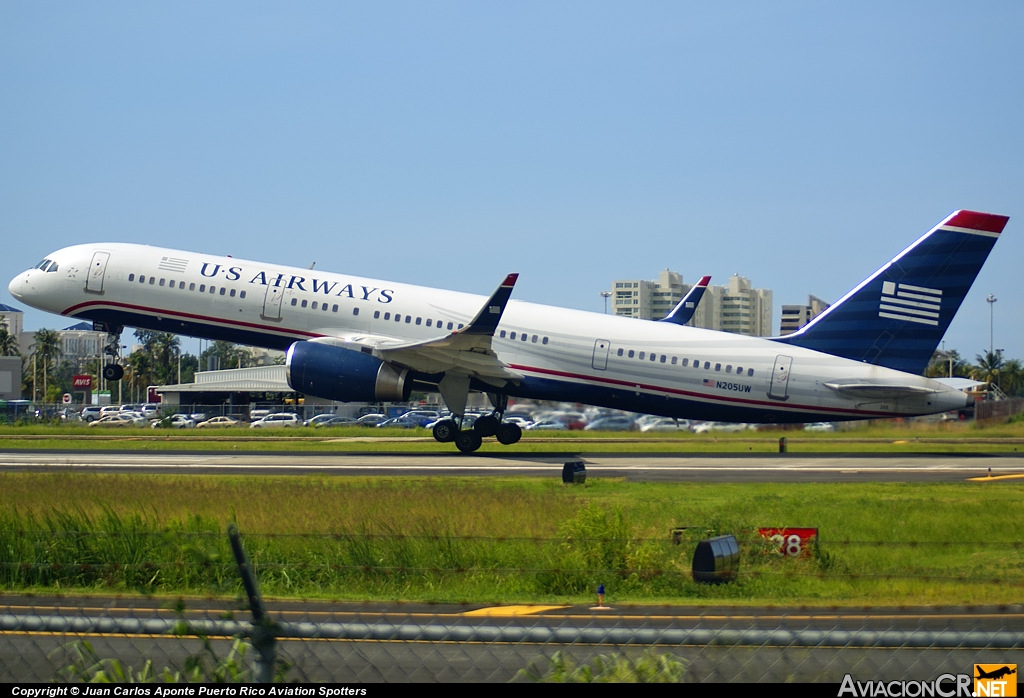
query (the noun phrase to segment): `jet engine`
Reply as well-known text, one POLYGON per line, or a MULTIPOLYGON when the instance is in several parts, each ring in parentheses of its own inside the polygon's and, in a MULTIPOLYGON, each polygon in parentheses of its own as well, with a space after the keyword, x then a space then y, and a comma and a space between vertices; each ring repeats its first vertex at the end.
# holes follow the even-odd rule
POLYGON ((288 385, 294 390, 303 394, 332 400, 352 402, 408 401, 412 388, 412 380, 407 380, 409 369, 399 369, 369 354, 336 346, 307 341, 299 341, 289 347, 286 360, 288 385))

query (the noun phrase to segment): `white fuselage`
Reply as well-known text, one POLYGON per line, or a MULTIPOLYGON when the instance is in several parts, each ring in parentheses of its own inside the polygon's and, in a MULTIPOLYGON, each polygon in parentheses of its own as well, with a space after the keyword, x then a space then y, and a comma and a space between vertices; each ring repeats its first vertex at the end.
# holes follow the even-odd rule
MULTIPOLYGON (((929 414, 965 407, 968 396, 929 379, 764 339, 657 322, 642 321, 512 300, 507 306, 491 345, 499 360, 525 379, 507 390, 513 395, 587 403, 670 416, 750 422, 799 422, 929 414), (845 394, 827 386, 845 383, 911 386, 921 392, 881 395, 845 394)), ((471 320, 487 298, 483 296, 219 256, 124 243, 76 245, 49 255, 57 270, 31 269, 10 283, 10 293, 30 306, 67 316, 280 349, 296 341, 332 337, 367 346, 384 338, 419 341, 439 337, 471 320)))

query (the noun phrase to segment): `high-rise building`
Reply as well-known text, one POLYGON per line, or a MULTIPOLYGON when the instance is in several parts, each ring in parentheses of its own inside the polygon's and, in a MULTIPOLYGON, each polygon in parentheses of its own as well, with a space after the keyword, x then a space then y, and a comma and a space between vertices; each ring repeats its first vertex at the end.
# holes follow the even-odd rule
POLYGON ((780 336, 791 334, 807 324, 815 317, 828 308, 830 304, 810 294, 807 305, 783 305, 781 311, 780 336))
MULTIPOLYGON (((728 284, 723 286, 709 286, 688 325, 755 336, 769 336, 772 332, 772 290, 752 288, 750 280, 737 274, 730 278, 728 284)), ((615 280, 612 285, 613 313, 619 316, 650 320, 659 320, 667 315, 693 286, 684 282, 681 274, 665 269, 656 280, 615 280)))

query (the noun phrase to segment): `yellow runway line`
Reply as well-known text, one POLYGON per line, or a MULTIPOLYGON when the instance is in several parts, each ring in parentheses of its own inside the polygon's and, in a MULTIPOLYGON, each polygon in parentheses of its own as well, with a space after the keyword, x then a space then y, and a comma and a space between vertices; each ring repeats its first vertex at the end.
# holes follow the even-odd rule
POLYGON ((525 605, 510 605, 506 606, 488 607, 466 612, 461 615, 465 616, 480 617, 510 617, 531 615, 548 611, 557 610, 569 607, 565 606, 525 605))
POLYGON ((970 481, 979 482, 1015 479, 1020 479, 1024 478, 1024 473, 1016 473, 1014 474, 976 477, 967 479, 970 481))

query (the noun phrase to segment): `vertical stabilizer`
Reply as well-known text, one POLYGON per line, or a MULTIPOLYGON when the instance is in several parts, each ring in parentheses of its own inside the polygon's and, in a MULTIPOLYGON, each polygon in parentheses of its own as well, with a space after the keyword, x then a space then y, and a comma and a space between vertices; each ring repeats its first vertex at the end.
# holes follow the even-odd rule
POLYGON ((659 320, 660 321, 684 325, 691 319, 710 281, 711 276, 703 276, 689 291, 666 317, 659 320))
POLYGON ((922 373, 1008 220, 1005 216, 961 210, 955 212, 798 331, 775 341, 916 374, 922 373))

